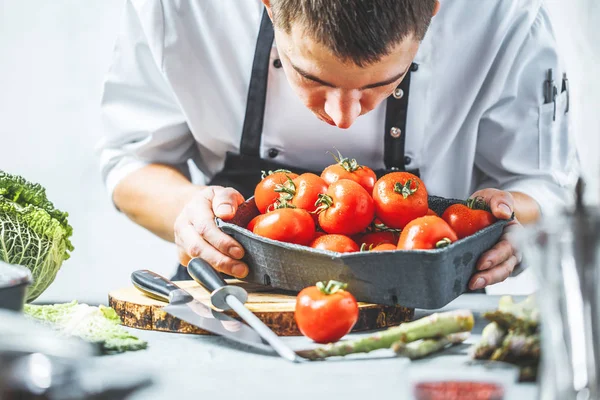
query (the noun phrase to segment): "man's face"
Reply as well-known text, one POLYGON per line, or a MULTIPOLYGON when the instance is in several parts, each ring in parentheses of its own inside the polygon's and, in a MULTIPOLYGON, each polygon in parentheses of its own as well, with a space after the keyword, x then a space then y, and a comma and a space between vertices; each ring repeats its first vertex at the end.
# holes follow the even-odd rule
POLYGON ((360 67, 350 61, 342 62, 325 46, 315 41, 296 22, 289 34, 275 27, 275 37, 281 61, 289 83, 307 107, 320 119, 332 125, 345 129, 349 128, 359 116, 367 113, 375 108, 378 104, 389 96, 402 80, 408 71, 419 47, 419 42, 410 37, 397 44, 390 53, 374 64, 360 67))

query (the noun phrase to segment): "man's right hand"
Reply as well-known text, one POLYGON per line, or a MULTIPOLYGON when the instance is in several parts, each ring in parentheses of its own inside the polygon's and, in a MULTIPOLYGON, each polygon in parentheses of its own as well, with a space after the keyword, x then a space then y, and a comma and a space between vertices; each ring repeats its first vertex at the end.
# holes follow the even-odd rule
POLYGON ((246 264, 239 260, 245 255, 242 246, 230 236, 222 232, 215 223, 215 216, 227 221, 233 217, 239 205, 244 202, 243 196, 233 188, 226 188, 219 186, 206 186, 198 191, 186 205, 176 219, 174 225, 174 236, 178 251, 181 264, 186 266, 191 258, 198 257, 206 261, 219 271, 237 278, 244 278, 249 272, 246 264))

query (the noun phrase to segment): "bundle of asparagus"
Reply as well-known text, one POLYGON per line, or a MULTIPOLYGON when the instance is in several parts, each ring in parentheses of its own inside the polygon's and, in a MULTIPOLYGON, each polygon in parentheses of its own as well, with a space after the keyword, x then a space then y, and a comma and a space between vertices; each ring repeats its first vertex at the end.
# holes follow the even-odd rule
POLYGON ((539 311, 536 306, 534 296, 530 296, 525 300, 516 304, 510 296, 504 296, 500 299, 498 309, 482 315, 491 322, 483 330, 481 340, 472 347, 472 358, 483 360, 503 361, 516 365, 520 368, 520 381, 534 381, 537 376, 537 369, 539 364, 540 352, 539 311))
POLYGON ((398 326, 361 338, 333 343, 313 349, 298 352, 301 356, 313 360, 336 356, 343 356, 355 353, 365 353, 384 348, 391 348, 399 355, 413 359, 420 358, 462 342, 467 339, 474 324, 473 314, 468 310, 456 310, 447 312, 436 313, 411 322, 404 323, 398 326))

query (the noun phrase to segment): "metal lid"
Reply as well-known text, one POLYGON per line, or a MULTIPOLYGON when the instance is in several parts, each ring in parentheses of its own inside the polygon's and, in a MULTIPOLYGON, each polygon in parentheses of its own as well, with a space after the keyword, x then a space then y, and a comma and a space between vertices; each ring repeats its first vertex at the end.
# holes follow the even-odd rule
POLYGON ((31 284, 33 280, 32 275, 29 269, 25 267, 17 265, 8 264, 0 261, 0 289, 4 288, 17 286, 25 284, 31 284))

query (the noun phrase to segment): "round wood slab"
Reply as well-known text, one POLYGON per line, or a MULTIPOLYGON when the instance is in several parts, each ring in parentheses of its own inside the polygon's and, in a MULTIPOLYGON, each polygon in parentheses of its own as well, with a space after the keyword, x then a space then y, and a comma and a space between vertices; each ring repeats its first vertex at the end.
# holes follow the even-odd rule
MULTIPOLYGON (((132 286, 114 291, 109 294, 109 305, 114 308, 125 326, 141 329, 182 333, 210 335, 210 333, 171 316, 160 309, 167 304, 148 297, 132 286)), ((228 283, 241 286, 250 294, 246 306, 279 336, 297 336, 301 335, 295 323, 294 314, 296 296, 278 292, 269 287, 229 279, 228 283)), ((352 332, 364 331, 390 327, 411 320, 414 315, 414 309, 397 306, 388 306, 365 303, 359 303, 359 318, 352 332)), ((180 281, 175 283, 187 291, 200 301, 209 306, 210 301, 208 292, 194 281, 180 281)), ((230 310, 225 313, 239 320, 235 312, 230 310)))

